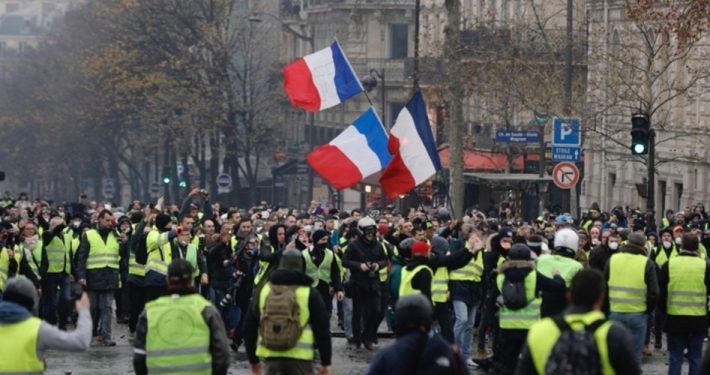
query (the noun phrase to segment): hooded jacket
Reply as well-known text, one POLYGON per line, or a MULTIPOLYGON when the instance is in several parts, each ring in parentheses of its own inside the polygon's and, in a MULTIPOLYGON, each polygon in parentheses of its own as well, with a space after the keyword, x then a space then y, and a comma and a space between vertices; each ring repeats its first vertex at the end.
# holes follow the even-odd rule
POLYGON ((468 372, 462 356, 455 356, 451 346, 440 335, 424 336, 417 332, 411 332, 400 337, 392 344, 377 352, 368 371, 368 375, 384 374, 393 375, 426 374, 436 374, 448 375, 460 374, 455 369, 461 369, 464 374, 468 372))
POLYGON ((371 276, 370 271, 362 271, 359 265, 370 262, 377 263, 380 269, 386 267, 387 261, 387 257, 382 250, 382 246, 376 238, 370 242, 366 241, 362 235, 349 245, 347 250, 344 255, 343 261, 343 265, 351 270, 351 278, 358 287, 365 288, 369 287, 374 291, 379 291, 379 280, 378 271, 371 276))

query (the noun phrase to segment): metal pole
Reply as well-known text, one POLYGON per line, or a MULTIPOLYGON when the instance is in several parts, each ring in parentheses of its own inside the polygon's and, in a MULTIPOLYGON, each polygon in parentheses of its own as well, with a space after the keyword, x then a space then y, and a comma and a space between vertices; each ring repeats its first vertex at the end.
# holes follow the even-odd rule
POLYGON ((413 91, 416 91, 419 87, 419 38, 420 22, 420 6, 421 8, 420 0, 416 0, 415 5, 415 20, 414 43, 414 50, 413 73, 413 91))
POLYGON ((381 108, 382 116, 382 120, 386 129, 389 129, 389 125, 386 118, 386 94, 385 85, 386 87, 385 69, 383 68, 381 72, 380 78, 381 82, 381 100, 382 110, 381 108))
POLYGON ((546 121, 540 128, 539 145, 539 180, 537 185, 538 189, 539 205, 538 210, 538 215, 541 215, 544 209, 545 201, 545 196, 543 191, 544 185, 543 179, 545 172, 545 146, 544 142, 545 128, 546 121))
MULTIPOLYGON (((307 134, 307 138, 309 149, 309 153, 314 147, 315 121, 315 115, 312 111, 309 115, 309 124, 307 134)), ((313 169, 309 165, 308 170, 308 185, 308 195, 307 193, 308 201, 305 206, 309 206, 314 197, 313 191, 314 187, 314 173, 313 169)), ((313 53, 315 52, 314 41, 315 37, 314 32, 314 27, 311 23, 310 32, 310 38, 308 39, 310 46, 310 52, 313 53)))
MULTIPOLYGON (((572 65, 573 57, 572 53, 573 33, 573 0, 567 0, 567 35, 565 67, 565 98, 564 109, 565 115, 569 117, 572 111, 572 65)), ((570 190, 570 213, 574 219, 578 217, 577 196, 577 187, 575 184, 570 190)))
MULTIPOLYGON (((656 134, 654 130, 650 128, 649 137, 648 167, 647 169, 648 173, 647 180, 647 210, 650 215, 649 225, 650 225, 654 228, 656 227, 655 210, 655 140, 656 134)), ((650 124, 650 117, 649 122, 650 124)))

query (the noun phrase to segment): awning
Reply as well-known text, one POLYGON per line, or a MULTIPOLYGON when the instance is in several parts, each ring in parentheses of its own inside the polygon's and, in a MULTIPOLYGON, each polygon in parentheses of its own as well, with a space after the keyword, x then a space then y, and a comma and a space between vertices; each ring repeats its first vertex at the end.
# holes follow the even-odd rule
MULTIPOLYGON (((498 153, 489 151, 477 150, 470 150, 464 152, 464 170, 486 172, 505 172, 508 165, 508 156, 504 153, 498 153)), ((530 153, 525 156, 521 155, 516 155, 513 159, 511 170, 518 171, 524 170, 524 161, 538 161, 540 156, 536 153, 530 153)), ((440 159, 443 167, 448 169, 450 151, 447 146, 439 151, 440 159)))

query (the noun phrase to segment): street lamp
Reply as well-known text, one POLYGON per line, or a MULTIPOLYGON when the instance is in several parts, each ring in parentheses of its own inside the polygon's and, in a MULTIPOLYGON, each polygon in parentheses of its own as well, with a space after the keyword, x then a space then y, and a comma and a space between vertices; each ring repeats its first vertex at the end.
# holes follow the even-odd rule
POLYGON ((361 80, 363 86, 367 92, 370 92, 376 88, 378 84, 378 78, 381 83, 380 89, 381 103, 381 118, 386 129, 388 128, 386 116, 386 103, 385 88, 386 84, 385 75, 385 70, 384 68, 379 71, 375 69, 370 69, 369 75, 361 80))
MULTIPOLYGON (((283 30, 301 40, 308 42, 310 47, 310 53, 315 52, 314 41, 314 34, 313 25, 311 25, 309 35, 302 34, 292 28, 276 15, 264 12, 254 12, 248 17, 248 21, 252 23, 260 23, 264 21, 259 16, 265 16, 279 22, 283 30)), ((315 116, 313 112, 308 113, 309 119, 309 123, 304 135, 308 143, 309 150, 312 150, 315 146, 314 136, 315 134, 315 116)), ((313 200, 314 177, 314 173, 313 169, 309 167, 308 170, 308 203, 313 200)))

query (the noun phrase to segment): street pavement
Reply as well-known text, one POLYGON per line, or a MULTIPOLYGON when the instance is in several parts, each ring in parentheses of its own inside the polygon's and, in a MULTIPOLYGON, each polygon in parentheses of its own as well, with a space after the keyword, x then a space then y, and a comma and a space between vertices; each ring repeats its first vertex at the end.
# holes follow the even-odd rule
MULTIPOLYGON (((117 347, 110 347, 92 346, 88 352, 82 353, 72 353, 53 351, 48 351, 46 357, 48 368, 45 374, 76 375, 103 375, 132 374, 132 347, 129 342, 127 325, 114 325, 114 337, 117 342, 117 347)), ((333 374, 365 374, 374 354, 364 349, 357 350, 353 346, 349 346, 344 338, 333 338, 333 374)), ((655 350, 652 357, 644 359, 643 370, 644 374, 658 375, 667 373, 668 356, 664 350, 655 350)), ((237 353, 233 353, 232 362, 229 373, 234 375, 249 374, 249 365, 242 345, 237 353)), ((392 339, 380 339, 380 347, 391 343, 392 339)), ((473 370, 472 375, 486 374, 482 371, 473 370)), ((687 373, 687 361, 683 371, 687 373)), ((384 323, 381 329, 385 328, 384 323)))

